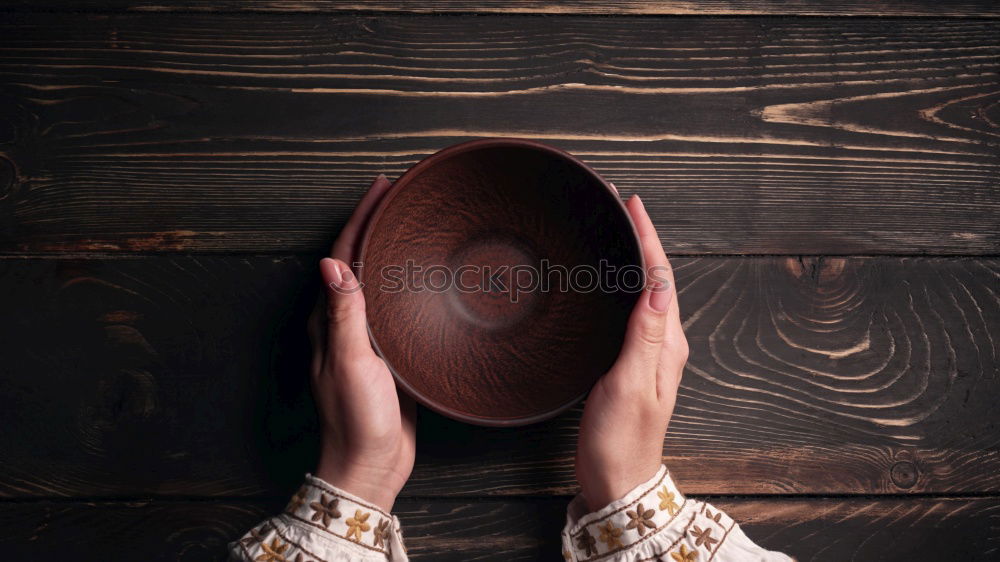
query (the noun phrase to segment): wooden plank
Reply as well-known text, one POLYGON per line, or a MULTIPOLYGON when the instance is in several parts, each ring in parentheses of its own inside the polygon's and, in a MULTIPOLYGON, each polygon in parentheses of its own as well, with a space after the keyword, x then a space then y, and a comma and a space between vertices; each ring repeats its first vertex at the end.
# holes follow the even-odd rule
POLYGON ((443 13, 597 14, 601 15, 626 14, 649 15, 786 15, 809 16, 899 16, 940 17, 953 16, 994 17, 1000 15, 997 3, 986 0, 935 2, 928 0, 895 0, 879 2, 876 6, 863 0, 838 0, 827 2, 816 0, 707 0, 696 2, 677 0, 656 1, 642 0, 621 0, 614 2, 595 0, 542 1, 536 0, 503 1, 491 0, 397 0, 393 1, 287 0, 214 0, 207 2, 188 0, 73 0, 57 2, 53 0, 7 0, 5 9, 118 10, 161 12, 177 11, 222 12, 257 11, 268 12, 333 12, 352 11, 375 12, 443 13))
POLYGON ((996 254, 1000 243, 1000 112, 1000 29, 989 20, 946 20, 476 17, 269 15, 70 15, 9 13, 0 24, 0 252, 11 254, 115 252, 321 253, 376 173, 396 176, 424 155, 461 140, 482 136, 521 136, 549 142, 578 154, 617 184, 625 195, 642 193, 671 254, 996 254))
MULTIPOLYGON (((708 499, 740 522, 747 535, 765 547, 785 551, 799 560, 826 561, 860 560, 909 561, 967 560, 978 561, 995 560, 1000 544, 1000 502, 995 498, 929 498, 895 499, 856 498, 852 499, 708 499)), ((216 501, 181 502, 137 501, 133 502, 42 502, 0 503, 0 545, 7 556, 16 560, 189 560, 220 559, 227 544, 282 507, 279 503, 216 501)), ((402 500, 395 506, 412 560, 471 561, 559 560, 560 547, 558 534, 563 523, 566 498, 471 502, 442 499, 402 500)))
MULTIPOLYGON (((666 460, 686 492, 724 494, 990 493, 1000 491, 1000 431, 994 411, 1000 379, 997 375, 1000 260, 940 258, 756 258, 675 258, 679 300, 692 353, 665 448, 666 460)), ((312 258, 162 256, 77 259, 1 259, 0 394, 6 401, 0 412, 0 497, 246 496, 286 494, 313 465, 315 424, 305 376, 305 319, 316 288, 312 258)), ((417 467, 404 493, 408 496, 570 494, 576 492, 572 466, 580 408, 549 422, 517 430, 473 427, 421 412, 417 467)))

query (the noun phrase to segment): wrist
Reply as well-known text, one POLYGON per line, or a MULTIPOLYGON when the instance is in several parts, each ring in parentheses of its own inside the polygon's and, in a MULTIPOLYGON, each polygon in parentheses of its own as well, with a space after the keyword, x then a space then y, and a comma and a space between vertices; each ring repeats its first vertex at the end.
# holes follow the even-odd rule
POLYGON ((631 488, 623 489, 619 486, 615 486, 608 484, 601 484, 582 489, 581 493, 590 512, 597 512, 616 500, 625 496, 631 488))
POLYGON ((659 465, 653 469, 630 471, 626 473, 604 473, 598 478, 585 484, 581 482, 581 494, 590 512, 597 512, 612 503, 623 498, 636 488, 654 477, 660 469, 659 465))
POLYGON ((315 473, 317 477, 329 484, 373 504, 389 514, 392 510, 398 491, 386 483, 391 481, 385 469, 363 466, 343 461, 332 462, 321 459, 315 473))

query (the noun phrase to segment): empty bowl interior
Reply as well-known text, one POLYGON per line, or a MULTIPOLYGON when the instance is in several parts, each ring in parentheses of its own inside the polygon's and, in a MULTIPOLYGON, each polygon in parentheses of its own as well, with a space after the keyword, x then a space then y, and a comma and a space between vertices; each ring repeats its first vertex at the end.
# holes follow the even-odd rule
POLYGON ((559 410, 582 397, 615 360, 622 341, 627 319, 642 281, 639 252, 631 222, 616 196, 591 171, 561 153, 530 146, 511 146, 489 145, 432 157, 412 170, 395 185, 372 219, 364 245, 363 270, 370 332, 376 348, 405 387, 422 402, 443 413, 469 421, 495 424, 527 422, 559 410))

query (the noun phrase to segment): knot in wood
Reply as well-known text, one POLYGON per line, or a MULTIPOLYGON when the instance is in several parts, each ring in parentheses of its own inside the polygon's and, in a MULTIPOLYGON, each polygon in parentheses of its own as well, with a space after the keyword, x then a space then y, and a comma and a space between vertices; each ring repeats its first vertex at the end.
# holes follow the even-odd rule
POLYGON ((918 476, 918 471, 916 465, 909 461, 900 461, 893 464, 890 470, 890 475, 893 482, 897 487, 907 489, 911 488, 916 484, 918 476))

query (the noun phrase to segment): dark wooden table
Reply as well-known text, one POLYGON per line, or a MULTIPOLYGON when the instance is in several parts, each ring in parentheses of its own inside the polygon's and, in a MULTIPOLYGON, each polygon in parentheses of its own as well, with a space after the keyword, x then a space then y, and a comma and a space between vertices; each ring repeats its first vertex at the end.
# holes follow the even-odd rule
MULTIPOLYGON (((624 196, 642 193, 674 263, 691 356, 664 454, 684 490, 724 507, 760 542, 807 560, 997 560, 1000 554, 1000 5, 991 1, 888 0, 873 9, 864 0, 764 2, 533 2, 268 0, 42 0, 2 3, 0 30, 0 553, 13 560, 200 560, 220 557, 224 544, 282 505, 315 455, 315 421, 305 379, 304 319, 318 284, 316 264, 373 177, 381 171, 393 178, 429 152, 468 138, 499 135, 539 139, 579 155, 617 184, 624 196)), ((421 412, 417 466, 396 507, 414 560, 556 560, 565 505, 575 490, 572 465, 580 408, 549 422, 518 430, 474 428, 421 412)))

